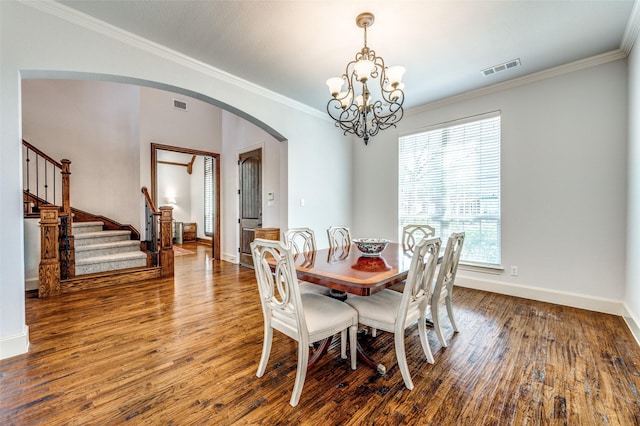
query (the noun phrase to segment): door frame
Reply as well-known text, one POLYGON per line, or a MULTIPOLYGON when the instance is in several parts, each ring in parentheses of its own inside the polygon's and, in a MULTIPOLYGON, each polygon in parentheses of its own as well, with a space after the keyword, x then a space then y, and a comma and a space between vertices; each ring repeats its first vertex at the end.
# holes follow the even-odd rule
POLYGON ((214 199, 215 200, 214 223, 214 234, 212 240, 212 259, 217 260, 221 260, 220 245, 220 154, 204 151, 181 147, 151 143, 151 197, 155 205, 158 206, 157 189, 157 150, 163 150, 201 156, 206 156, 214 158, 215 168, 214 199))

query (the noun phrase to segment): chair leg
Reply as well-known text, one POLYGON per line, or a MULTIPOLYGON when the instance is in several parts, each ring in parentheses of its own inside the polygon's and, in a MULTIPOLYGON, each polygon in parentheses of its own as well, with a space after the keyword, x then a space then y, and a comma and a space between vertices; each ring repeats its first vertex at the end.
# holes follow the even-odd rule
POLYGON ((341 332, 341 357, 342 359, 346 359, 347 358, 346 354, 347 334, 347 329, 346 329, 341 332))
POLYGON ((357 351, 357 334, 358 326, 354 325, 349 327, 349 345, 350 349, 351 369, 354 370, 356 369, 357 351))
POLYGON ((394 332, 394 338, 395 350, 399 368, 404 381, 406 387, 410 390, 414 387, 409 373, 404 344, 404 330, 394 332))
POLYGON ((265 324, 264 335, 263 348, 261 357, 257 373, 257 377, 261 377, 264 375, 269 357, 271 348, 272 346, 272 342, 273 330, 269 324, 265 324))
POLYGON ((298 404, 306 376, 307 369, 309 356, 309 351, 307 339, 305 339, 298 342, 298 357, 296 377, 292 394, 290 401, 290 405, 295 407, 298 404))
POLYGON ((428 343, 426 328, 426 315, 425 318, 421 318, 418 323, 420 341, 425 355, 427 360, 430 364, 434 364, 435 362, 432 352, 428 343))
POLYGON ((447 294, 446 299, 446 303, 448 315, 454 332, 458 332, 458 330, 454 317, 453 313, 452 298, 452 293, 451 289, 450 289, 447 294))
POLYGON ((434 300, 432 300, 431 309, 432 318, 433 322, 433 328, 435 329, 438 339, 443 347, 447 347, 447 343, 445 339, 440 325, 439 310, 439 299, 434 297, 434 300))

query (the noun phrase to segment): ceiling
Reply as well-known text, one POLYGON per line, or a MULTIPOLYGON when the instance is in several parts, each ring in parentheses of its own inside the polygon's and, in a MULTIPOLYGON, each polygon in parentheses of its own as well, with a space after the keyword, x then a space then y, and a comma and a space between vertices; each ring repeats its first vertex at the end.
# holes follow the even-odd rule
POLYGON ((627 25, 632 26, 633 0, 460 1, 454 0, 391 1, 309 0, 286 1, 228 0, 224 1, 160 0, 61 0, 65 5, 316 109, 324 111, 330 96, 324 80, 342 74, 346 65, 363 45, 363 30, 355 25, 355 17, 364 10, 375 14, 375 23, 368 31, 368 45, 388 64, 405 66, 405 107, 410 108, 622 48, 627 25), (480 71, 517 58, 522 66, 488 76, 480 71))

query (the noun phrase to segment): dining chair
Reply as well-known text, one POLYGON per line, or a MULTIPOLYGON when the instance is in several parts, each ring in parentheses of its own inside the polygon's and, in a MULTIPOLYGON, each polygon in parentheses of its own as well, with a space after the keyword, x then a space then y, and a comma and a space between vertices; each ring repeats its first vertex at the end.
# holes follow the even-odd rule
POLYGON ((464 232, 459 233, 452 233, 449 237, 447 243, 434 286, 433 292, 430 303, 431 314, 435 331, 442 346, 447 348, 447 343, 445 339, 440 325, 439 308, 441 299, 444 298, 446 305, 448 316, 454 333, 459 332, 454 318, 452 300, 453 289, 465 236, 464 232))
MULTIPOLYGON (((291 228, 283 232, 283 240, 290 248, 294 258, 297 262, 299 257, 303 257, 303 261, 299 265, 305 265, 312 266, 315 258, 316 250, 316 243, 315 234, 313 230, 307 227, 291 228)), ((301 292, 313 292, 328 295, 328 289, 322 286, 300 280, 301 292)))
POLYGON ((409 371, 406 356, 404 338, 405 330, 417 322, 421 345, 428 362, 434 364, 434 358, 428 343, 426 333, 426 312, 430 298, 430 290, 435 271, 441 244, 440 238, 421 239, 415 246, 403 293, 386 289, 369 296, 349 296, 346 302, 357 310, 360 324, 393 333, 396 356, 401 374, 406 387, 411 390, 414 386, 409 371))
POLYGON ((337 333, 341 333, 342 340, 341 349, 341 357, 346 359, 346 347, 347 329, 349 334, 351 370, 356 368, 356 339, 358 320, 357 311, 343 302, 315 293, 300 293, 292 251, 280 241, 257 239, 251 243, 251 248, 264 319, 264 341, 257 376, 262 377, 265 372, 272 345, 273 329, 277 330, 298 342, 298 355, 296 377, 290 404, 295 407, 298 403, 305 380, 309 357, 309 345, 330 337, 337 333))
POLYGON ((435 229, 429 225, 419 224, 409 224, 403 227, 402 239, 403 249, 408 252, 412 252, 415 246, 418 242, 424 238, 429 238, 435 236, 435 229))
POLYGON ((344 251, 348 251, 351 247, 352 241, 349 228, 344 226, 330 226, 327 230, 329 245, 330 249, 340 249, 344 251))

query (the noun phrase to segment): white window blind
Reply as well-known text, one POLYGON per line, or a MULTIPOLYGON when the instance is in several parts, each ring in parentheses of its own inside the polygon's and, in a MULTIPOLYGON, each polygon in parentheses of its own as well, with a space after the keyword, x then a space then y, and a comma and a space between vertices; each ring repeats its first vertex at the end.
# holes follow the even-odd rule
POLYGON ((465 239, 460 262, 493 266, 499 266, 501 261, 501 225, 500 162, 501 128, 499 111, 432 127, 421 133, 401 137, 399 143, 399 219, 400 231, 406 224, 428 224, 436 229, 436 235, 442 236, 443 244, 452 232, 465 232, 465 239))
POLYGON ((209 236, 213 235, 214 229, 214 189, 215 163, 212 157, 205 157, 204 166, 204 219, 205 235, 209 236))

